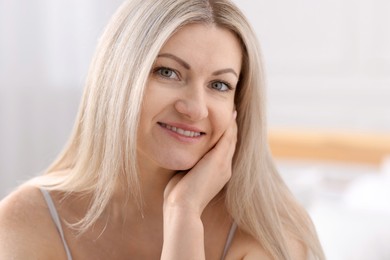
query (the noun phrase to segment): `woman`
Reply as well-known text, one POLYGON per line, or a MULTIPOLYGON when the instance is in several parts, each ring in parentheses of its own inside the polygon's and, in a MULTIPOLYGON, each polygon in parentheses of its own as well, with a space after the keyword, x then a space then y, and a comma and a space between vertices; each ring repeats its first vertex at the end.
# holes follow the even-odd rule
POLYGON ((254 33, 242 13, 229 0, 133 0, 125 2, 114 16, 103 34, 88 75, 86 86, 74 131, 66 148, 45 174, 25 184, 4 200, 0 207, 0 259, 255 259, 324 259, 323 254, 310 219, 292 196, 275 170, 268 148, 265 124, 263 77, 259 51, 254 33))

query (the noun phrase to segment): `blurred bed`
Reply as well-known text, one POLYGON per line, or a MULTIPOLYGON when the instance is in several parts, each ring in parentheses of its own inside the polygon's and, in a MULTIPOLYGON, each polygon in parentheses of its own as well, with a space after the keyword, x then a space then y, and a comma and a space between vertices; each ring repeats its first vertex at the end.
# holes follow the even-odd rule
POLYGON ((326 255, 328 260, 390 260, 390 249, 388 245, 390 238, 390 135, 382 133, 361 133, 296 129, 271 129, 269 135, 270 146, 280 172, 293 192, 308 210, 315 224, 326 255))

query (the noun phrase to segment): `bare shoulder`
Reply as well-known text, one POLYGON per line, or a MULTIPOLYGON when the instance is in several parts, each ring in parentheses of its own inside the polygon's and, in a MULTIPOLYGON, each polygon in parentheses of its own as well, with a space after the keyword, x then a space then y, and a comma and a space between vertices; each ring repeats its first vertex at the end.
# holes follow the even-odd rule
POLYGON ((287 241, 289 250, 290 254, 291 252, 292 259, 303 260, 309 259, 308 258, 308 254, 307 247, 300 241, 294 237, 295 236, 290 235, 287 241))
POLYGON ((40 190, 36 187, 23 185, 5 198, 0 203, 0 259, 48 259, 54 256, 53 254, 56 249, 56 241, 60 238, 55 235, 55 227, 51 220, 47 207, 40 190))
MULTIPOLYGON (((265 260, 269 260, 274 259, 267 252, 261 244, 255 239, 246 233, 240 230, 238 230, 234 238, 233 242, 226 258, 228 260, 234 260, 238 259, 249 260, 256 260, 260 259, 265 260)), ((303 244, 297 240, 290 236, 287 242, 290 254, 294 260, 304 260, 307 258, 306 254, 306 250, 303 244)))
POLYGON ((267 260, 271 259, 265 250, 258 241, 257 241, 252 237, 238 228, 233 240, 230 248, 226 257, 226 260, 238 260, 236 259, 255 260, 262 259, 267 260))

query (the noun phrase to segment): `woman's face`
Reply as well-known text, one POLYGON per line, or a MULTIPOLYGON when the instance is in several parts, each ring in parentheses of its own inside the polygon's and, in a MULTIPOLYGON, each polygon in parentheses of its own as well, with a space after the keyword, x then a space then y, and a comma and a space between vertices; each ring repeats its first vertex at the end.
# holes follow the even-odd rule
POLYGON ((242 52, 239 41, 231 31, 211 25, 193 24, 184 27, 174 34, 161 49, 151 71, 145 91, 138 133, 138 153, 139 163, 170 170, 186 170, 194 166, 204 154, 214 146, 231 122, 234 109, 234 98, 241 69, 242 52))

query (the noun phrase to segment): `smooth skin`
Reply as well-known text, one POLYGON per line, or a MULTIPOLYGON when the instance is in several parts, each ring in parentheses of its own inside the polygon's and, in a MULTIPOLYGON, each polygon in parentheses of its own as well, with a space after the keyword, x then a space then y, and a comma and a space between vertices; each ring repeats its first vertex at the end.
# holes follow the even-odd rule
MULTIPOLYGON (((134 201, 126 201, 125 196, 118 189, 106 210, 93 227, 78 238, 63 222, 64 233, 74 259, 197 259, 220 259, 228 233, 233 222, 226 209, 221 191, 232 175, 231 167, 237 138, 237 125, 235 120, 234 97, 240 73, 242 54, 240 45, 235 35, 228 30, 211 25, 186 25, 168 40, 162 49, 151 71, 143 103, 138 141, 138 152, 141 187, 145 204, 142 217, 134 201), (187 136, 176 128, 192 132, 187 136)), ((62 243, 40 192, 37 188, 23 185, 0 203, 0 259, 67 259, 62 243)), ((257 241, 238 229, 226 257, 227 260, 248 259, 270 259, 257 241)), ((91 198, 72 195, 63 200, 60 192, 51 192, 60 217, 72 223, 84 216, 91 198)), ((304 251, 300 244, 291 239, 291 250, 296 259, 304 259, 304 251)))

